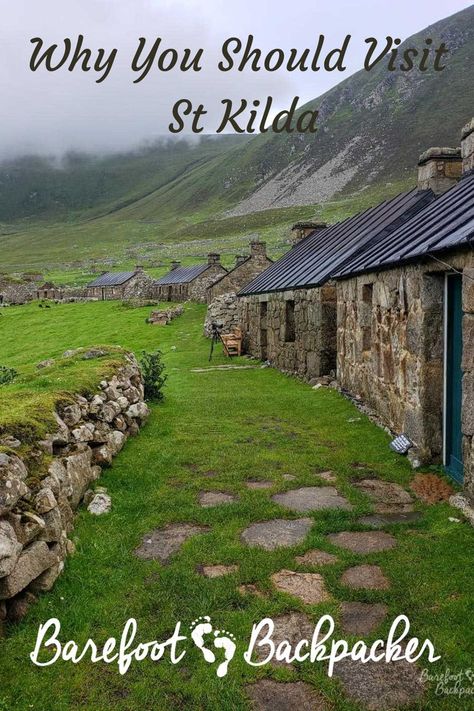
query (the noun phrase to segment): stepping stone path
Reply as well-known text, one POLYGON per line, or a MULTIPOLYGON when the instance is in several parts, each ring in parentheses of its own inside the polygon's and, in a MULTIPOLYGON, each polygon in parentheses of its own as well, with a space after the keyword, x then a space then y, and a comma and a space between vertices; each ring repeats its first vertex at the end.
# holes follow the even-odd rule
POLYGON ((347 696, 353 701, 368 711, 391 711, 407 705, 413 705, 421 700, 424 692, 424 686, 420 678, 420 670, 414 665, 403 660, 394 662, 371 662, 363 663, 349 659, 343 659, 335 665, 334 676, 339 679, 347 696))
POLYGON ((260 480, 253 481, 247 481, 246 484, 247 488, 253 490, 261 490, 273 488, 276 484, 272 481, 260 480))
POLYGON ((325 471, 321 472, 315 472, 315 476, 328 482, 333 482, 337 481, 337 476, 331 471, 325 471))
POLYGON ((396 539, 391 535, 382 531, 371 531, 367 532, 343 532, 332 534, 328 536, 329 541, 334 545, 359 554, 367 554, 384 551, 394 548, 397 544, 396 539))
POLYGON ((269 679, 261 679, 255 683, 246 686, 246 692, 251 702, 253 711, 289 711, 293 709, 298 709, 298 711, 327 711, 329 707, 325 700, 319 692, 307 683, 301 681, 295 682, 280 682, 269 679))
POLYGON ((262 548, 269 551, 274 550, 279 547, 289 547, 297 545, 303 541, 313 525, 312 519, 308 518, 295 519, 297 520, 275 519, 252 524, 242 532, 241 537, 244 543, 248 545, 262 548))
POLYGON ((416 522, 422 518, 422 514, 419 512, 412 511, 414 512, 398 513, 390 513, 369 515, 358 519, 357 523, 375 528, 382 528, 387 525, 408 523, 412 523, 416 522))
MULTIPOLYGON (((290 612, 274 618, 273 617, 274 629, 271 636, 276 648, 284 641, 288 641, 293 649, 301 639, 306 639, 311 640, 314 633, 314 625, 304 613, 296 612, 290 612)), ((264 628, 257 639, 254 648, 256 657, 262 661, 268 656, 269 648, 265 645, 258 647, 258 641, 264 638, 268 629, 264 628)), ((273 658, 270 663, 273 666, 290 668, 293 666, 285 661, 273 658)))
POLYGON ((331 509, 337 509, 352 510, 351 504, 342 496, 338 492, 334 487, 302 487, 302 488, 291 490, 287 492, 276 494, 271 497, 273 501, 291 510, 298 512, 304 512, 316 510, 331 509))
POLYGON ((238 565, 219 565, 208 565, 200 566, 198 570, 204 577, 211 578, 215 578, 225 576, 234 573, 238 571, 238 565))
POLYGON ((142 560, 158 560, 163 563, 167 563, 173 554, 178 552, 182 545, 190 538, 196 535, 210 531, 209 527, 196 525, 187 523, 175 523, 155 530, 145 535, 140 546, 135 549, 135 555, 142 560))
POLYGON ((295 559, 298 564, 303 565, 317 566, 326 565, 336 563, 338 560, 337 556, 318 549, 308 550, 305 554, 296 557, 295 559))
POLYGON ((411 490, 423 501, 429 504, 433 504, 444 501, 448 501, 450 497, 455 493, 453 487, 440 477, 434 474, 422 474, 420 473, 416 475, 411 483, 411 490))
POLYGON ((306 604, 312 605, 321 603, 330 599, 330 595, 327 591, 323 577, 319 574, 315 573, 301 573, 288 570, 282 570, 270 576, 275 587, 280 591, 296 597, 306 604))
POLYGON ((373 604, 357 602, 343 602, 341 608, 341 625, 342 629, 345 634, 350 634, 364 637, 370 634, 383 622, 386 617, 388 612, 388 608, 385 604, 379 603, 373 604))
POLYGON ((224 492, 214 491, 209 491, 207 492, 201 492, 199 496, 199 503, 201 507, 205 508, 209 508, 221 505, 222 504, 227 504, 235 502, 238 498, 235 496, 224 492))
POLYGON ((386 590, 390 588, 390 583, 384 575, 380 567, 375 565, 361 565, 348 568, 341 577, 341 583, 353 589, 382 590, 386 590))
POLYGON ((376 513, 404 513, 413 511, 413 500, 409 493, 397 483, 383 481, 379 479, 365 479, 353 484, 370 498, 375 504, 374 508, 376 513))

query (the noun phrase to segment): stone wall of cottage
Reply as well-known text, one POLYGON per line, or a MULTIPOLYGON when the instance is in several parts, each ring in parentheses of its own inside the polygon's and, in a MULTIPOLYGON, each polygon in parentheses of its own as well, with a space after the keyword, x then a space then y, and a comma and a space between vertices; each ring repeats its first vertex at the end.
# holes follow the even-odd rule
MULTIPOLYGON (((443 450, 444 361, 444 280, 449 267, 431 260, 424 263, 363 275, 337 283, 338 358, 337 363, 338 381, 342 388, 365 401, 394 433, 405 432, 416 445, 417 458, 423 462, 441 461, 443 450)), ((464 312, 463 363, 464 377, 463 422, 466 487, 472 487, 473 471, 472 440, 474 433, 474 331, 472 324, 474 309, 474 296, 468 276, 473 259, 467 251, 442 255, 443 262, 464 273, 464 312)))
POLYGON ((199 276, 189 284, 188 297, 191 301, 202 303, 207 303, 207 290, 212 285, 220 278, 228 272, 219 262, 211 265, 199 276))
POLYGON ((336 368, 336 287, 332 284, 328 284, 320 288, 297 290, 244 297, 239 299, 240 320, 243 333, 245 350, 253 356, 266 360, 279 369, 285 372, 295 374, 307 380, 330 374, 336 368))
MULTIPOLYGON (((96 393, 87 398, 78 395, 58 408, 55 416, 57 427, 46 439, 32 446, 40 454, 45 452, 50 462, 44 477, 32 476, 28 469, 28 462, 21 458, 21 443, 11 436, 0 435, 0 624, 6 619, 16 620, 21 618, 38 593, 50 590, 63 569, 66 556, 75 549, 70 537, 74 526, 74 512, 80 504, 86 492, 101 474, 101 468, 110 464, 130 435, 135 435, 148 415, 148 408, 145 403, 141 373, 133 355, 126 353, 124 363, 107 381, 102 381, 96 393)), ((101 355, 93 350, 86 357, 101 355)))
POLYGON ((264 254, 253 254, 238 266, 233 269, 226 275, 208 289, 207 300, 209 304, 217 297, 229 293, 237 293, 271 265, 272 261, 264 254))
POLYGON ((241 321, 238 304, 238 296, 234 293, 227 293, 216 297, 209 305, 207 311, 204 326, 204 334, 207 338, 212 336, 212 324, 215 323, 222 327, 221 333, 229 333, 232 329, 241 325, 241 321))

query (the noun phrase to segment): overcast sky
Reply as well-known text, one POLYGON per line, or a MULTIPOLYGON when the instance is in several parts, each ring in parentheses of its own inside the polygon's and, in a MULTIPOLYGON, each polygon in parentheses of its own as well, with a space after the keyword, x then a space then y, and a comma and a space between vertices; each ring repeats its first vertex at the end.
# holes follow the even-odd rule
POLYGON ((128 148, 167 133, 173 104, 182 97, 204 105, 208 113, 204 119, 205 132, 214 133, 222 113, 221 98, 265 99, 269 94, 275 98, 274 108, 285 108, 296 94, 302 103, 319 95, 361 67, 367 37, 397 36, 403 39, 442 18, 470 6, 472 0, 327 0, 323 3, 316 0, 226 0, 53 0, 0 0, 2 19, 0 30, 0 156, 29 152, 58 153, 71 149, 94 151, 128 148), (347 57, 347 72, 309 72, 220 72, 216 69, 223 41, 234 35, 245 41, 250 33, 254 35, 256 46, 268 51, 273 48, 313 48, 320 34, 326 35, 326 52, 340 44, 347 33, 353 36, 347 57), (49 73, 42 68, 33 74, 29 68, 33 37, 42 37, 47 45, 57 42, 62 50, 64 37, 72 38, 74 46, 79 33, 85 36, 85 45, 96 51, 102 46, 108 52, 115 48, 119 50, 113 67, 106 81, 96 84, 99 74, 67 71, 67 65, 57 72, 49 73), (150 46, 161 36, 163 48, 205 48, 201 72, 159 72, 155 67, 141 83, 135 85, 130 63, 142 35, 150 46))

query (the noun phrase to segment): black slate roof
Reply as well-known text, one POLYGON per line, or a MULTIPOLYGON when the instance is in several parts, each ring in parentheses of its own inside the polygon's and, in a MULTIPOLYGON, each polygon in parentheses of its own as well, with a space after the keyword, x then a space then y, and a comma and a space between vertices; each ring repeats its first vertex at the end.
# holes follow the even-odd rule
POLYGON ((155 282, 158 285, 168 285, 188 283, 192 281, 209 268, 209 263, 202 264, 194 265, 187 267, 180 267, 172 270, 155 282))
POLYGON ((135 275, 135 272, 108 272, 98 277, 87 285, 87 287, 119 286, 125 283, 135 275))
POLYGON ((377 236, 390 234, 434 199, 434 195, 430 190, 420 191, 414 189, 347 219, 324 229, 317 230, 299 242, 280 259, 263 272, 239 292, 239 296, 319 286, 326 282, 348 259, 361 251, 363 247, 377 236))
POLYGON ((443 252, 457 247, 466 246, 474 247, 474 174, 470 174, 461 179, 459 183, 427 206, 412 219, 388 236, 383 235, 368 245, 359 253, 350 259, 335 273, 335 277, 346 277, 361 273, 389 267, 402 262, 407 262, 427 256, 431 253, 443 252))

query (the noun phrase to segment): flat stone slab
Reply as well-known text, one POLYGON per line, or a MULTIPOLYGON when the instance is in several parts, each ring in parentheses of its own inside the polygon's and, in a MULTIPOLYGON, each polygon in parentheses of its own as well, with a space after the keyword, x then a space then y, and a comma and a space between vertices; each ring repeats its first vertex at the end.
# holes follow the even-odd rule
POLYGON ((326 711, 329 707, 324 698, 315 688, 305 682, 280 682, 270 679, 262 679, 245 687, 246 693, 251 703, 252 711, 289 711, 294 708, 300 711, 326 711))
POLYGON ((391 711, 420 701, 424 692, 424 686, 420 678, 420 671, 416 665, 408 663, 404 660, 393 662, 371 662, 363 663, 349 659, 343 659, 335 665, 334 676, 339 679, 347 697, 368 711, 391 711))
POLYGON ((370 531, 366 532, 342 532, 328 535, 329 541, 334 545, 359 554, 367 554, 389 550, 397 546, 397 540, 391 535, 382 531, 370 531))
POLYGON ((407 491, 397 483, 384 481, 377 479, 365 479, 353 484, 371 499, 375 504, 374 508, 376 513, 392 513, 409 512, 413 511, 413 499, 407 491))
POLYGON ((187 540, 196 535, 210 531, 209 527, 186 523, 175 523, 154 530, 144 536, 141 545, 135 549, 135 555, 143 560, 158 560, 163 563, 168 562, 172 555, 178 552, 181 547, 187 540))
POLYGON ((388 612, 388 608, 385 604, 379 603, 372 604, 357 602, 343 602, 341 606, 341 626, 344 633, 361 636, 366 636, 372 633, 383 622, 386 617, 388 612))
POLYGON ((294 475, 290 474, 283 474, 283 476, 282 478, 287 481, 292 481, 296 479, 296 478, 294 475))
POLYGON ((313 549, 308 551, 304 554, 300 556, 296 556, 295 560, 299 564, 304 565, 319 566, 337 563, 338 559, 335 555, 322 550, 317 549, 313 549))
POLYGON ((221 505, 222 504, 227 504, 235 502, 238 498, 235 496, 224 492, 216 491, 208 491, 206 492, 201 492, 199 495, 199 503, 201 507, 205 508, 209 508, 221 505))
POLYGON ((209 578, 213 578, 222 577, 234 573, 238 571, 238 565, 219 565, 204 565, 199 567, 198 571, 205 577, 209 578))
MULTIPOLYGON (((315 626, 305 614, 300 612, 290 612, 273 618, 274 629, 271 637, 276 647, 286 640, 288 641, 293 649, 298 642, 302 639, 307 639, 311 641, 314 631, 315 626)), ((262 647, 258 647, 258 641, 264 638, 267 628, 265 628, 259 636, 254 647, 256 657, 262 661, 268 656, 269 649, 265 643, 262 647)), ((280 667, 291 668, 293 664, 288 664, 286 661, 273 658, 270 663, 273 666, 280 667)))
POLYGON ((267 480, 255 480, 251 481, 247 481, 246 484, 247 488, 253 490, 261 490, 273 488, 275 486, 275 482, 267 480))
POLYGON ((271 580, 275 587, 280 591, 296 597, 306 604, 318 604, 330 599, 330 595, 327 591, 323 577, 319 574, 315 573, 297 572, 286 570, 282 570, 271 575, 271 580))
POLYGON ((276 519, 252 524, 242 532, 241 538, 247 545, 259 547, 270 551, 280 547, 289 547, 294 546, 302 542, 312 527, 313 521, 309 518, 295 519, 297 520, 276 519))
POLYGON ((299 512, 328 509, 338 509, 351 510, 352 506, 344 497, 339 494, 336 488, 332 487, 315 487, 304 487, 286 492, 276 494, 271 497, 273 501, 291 510, 299 512))
POLYGON ((343 574, 341 578, 341 583, 346 586, 355 589, 380 590, 386 590, 390 588, 390 583, 383 573, 380 567, 375 565, 361 565, 348 568, 343 574))
POLYGON ((383 528, 384 526, 396 524, 409 524, 414 523, 421 519, 423 515, 419 512, 413 511, 411 512, 406 512, 379 514, 370 515, 360 518, 357 522, 362 525, 369 526, 376 528, 383 528))

